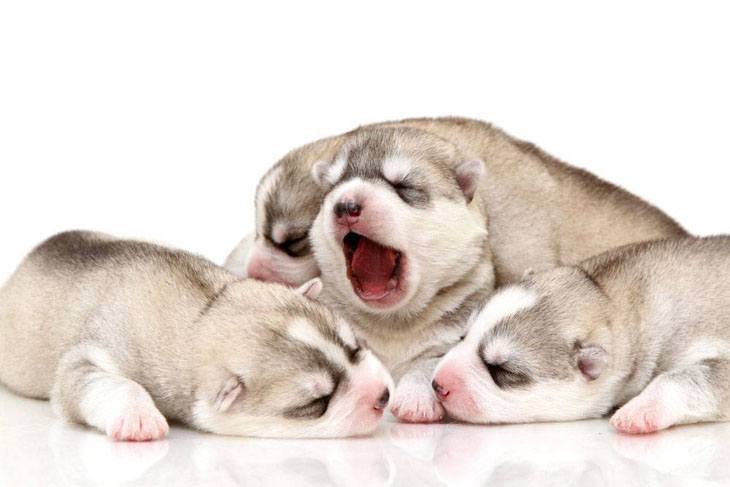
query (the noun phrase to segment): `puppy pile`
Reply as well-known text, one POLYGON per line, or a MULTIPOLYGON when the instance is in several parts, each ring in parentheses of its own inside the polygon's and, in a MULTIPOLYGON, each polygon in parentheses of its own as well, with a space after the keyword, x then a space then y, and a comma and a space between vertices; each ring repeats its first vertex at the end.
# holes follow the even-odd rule
POLYGON ((256 231, 242 240, 222 268, 187 253, 91 233, 73 232, 54 237, 32 251, 0 293, 0 381, 23 395, 50 399, 61 415, 125 440, 157 439, 167 433, 166 417, 214 433, 262 436, 341 436, 367 434, 376 428, 386 406, 402 422, 436 422, 446 417, 480 423, 570 420, 602 416, 619 407, 610 422, 621 431, 640 434, 683 423, 726 419, 726 373, 730 326, 723 324, 730 288, 722 279, 730 261, 730 239, 694 239, 663 212, 620 188, 558 160, 488 124, 458 117, 380 122, 291 151, 264 175, 256 192, 256 231))

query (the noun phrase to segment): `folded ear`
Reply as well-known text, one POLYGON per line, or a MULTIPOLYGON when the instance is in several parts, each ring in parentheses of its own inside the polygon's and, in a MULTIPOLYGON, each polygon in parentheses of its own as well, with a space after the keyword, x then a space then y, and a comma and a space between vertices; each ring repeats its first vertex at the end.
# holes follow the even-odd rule
POLYGON ((346 166, 346 159, 339 157, 332 161, 322 160, 318 160, 312 165, 311 172, 311 176, 317 185, 323 188, 331 188, 342 176, 346 166))
POLYGON ((478 159, 474 159, 459 163, 454 169, 457 182, 469 203, 471 202, 478 186, 479 181, 484 172, 484 163, 478 159))
POLYGON ((598 345, 590 344, 581 344, 578 342, 575 346, 575 365, 581 372, 586 379, 590 381, 597 379, 603 373, 608 361, 608 354, 605 349, 598 345))
POLYGON ((317 160, 313 165, 311 169, 311 175, 316 184, 320 186, 324 186, 326 182, 326 173, 329 168, 330 164, 328 162, 321 160, 317 160))
POLYGON ((317 298, 320 294, 322 290, 323 286, 322 282, 320 278, 313 278, 302 285, 296 289, 296 293, 297 292, 308 298, 313 300, 317 298))
POLYGON ((223 384, 213 402, 214 409, 219 412, 225 412, 231 409, 232 406, 243 398, 245 386, 239 377, 231 376, 223 384))

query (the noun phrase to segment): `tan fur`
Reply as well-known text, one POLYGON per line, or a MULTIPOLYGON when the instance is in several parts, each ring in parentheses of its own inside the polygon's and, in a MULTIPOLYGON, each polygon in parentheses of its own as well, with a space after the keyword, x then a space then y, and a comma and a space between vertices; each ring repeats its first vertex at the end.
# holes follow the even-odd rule
MULTIPOLYGON (((488 234, 479 262, 454 266, 451 278, 439 281, 440 290, 432 295, 432 301, 387 314, 370 312, 347 297, 341 282, 345 271, 336 267, 331 258, 316 257, 327 285, 323 300, 350 318, 397 378, 405 376, 415 361, 430 364, 413 372, 422 381, 426 369, 463 333, 467 317, 495 287, 518 281, 527 270, 542 270, 578 262, 590 256, 624 244, 687 234, 680 226, 659 210, 635 196, 584 171, 560 162, 529 143, 523 142, 484 122, 459 118, 424 118, 381 123, 361 127, 341 136, 320 141, 293 152, 281 163, 293 173, 311 172, 313 165, 322 162, 333 167, 353 146, 359 154, 372 154, 371 160, 361 160, 364 165, 376 165, 384 152, 400 153, 424 166, 430 164, 455 166, 469 160, 482 160, 485 169, 468 210, 481 221, 488 234)), ((269 211, 271 201, 301 201, 303 188, 281 180, 268 183, 271 198, 258 198, 257 239, 267 240, 267 229, 275 225, 277 211, 269 211)), ((457 223, 464 216, 441 217, 442 226, 424 217, 419 233, 426 232, 435 241, 452 241, 467 256, 479 242, 456 243, 457 223)), ((302 252, 294 257, 282 257, 280 267, 286 270, 287 282, 296 283, 292 269, 311 269, 311 254, 302 252)), ((295 204, 285 219, 301 222, 308 219, 319 200, 311 197, 302 210, 295 204)), ((453 184, 453 175, 444 172, 442 182, 430 182, 432 189, 439 190, 453 184)), ((326 183, 320 189, 305 188, 321 195, 330 191, 326 183)), ((444 257, 434 248, 431 264, 444 257)), ((421 388, 421 394, 432 396, 426 381, 421 388)), ((424 416, 438 417, 438 406, 431 397, 434 414, 424 416)), ((269 246, 267 251, 280 257, 284 253, 269 246)), ((311 277, 311 273, 302 272, 300 279, 311 277)), ((310 243, 321 237, 310 234, 310 243)), ((401 396, 396 390, 395 406, 401 396)))
MULTIPOLYGON (((261 436, 336 436, 366 432, 349 423, 329 428, 327 415, 309 417, 306 409, 296 409, 319 389, 341 380, 330 409, 342 404, 339 421, 346 421, 353 399, 341 400, 368 377, 382 382, 381 391, 387 387, 387 374, 378 372, 379 365, 345 333, 348 326, 324 307, 283 286, 242 279, 192 254, 140 242, 126 241, 87 232, 68 232, 51 238, 35 249, 23 262, 0 292, 0 381, 18 393, 35 398, 52 398, 56 408, 67 418, 111 432, 107 410, 115 404, 104 405, 104 396, 115 397, 154 417, 155 407, 166 417, 212 432, 261 436), (313 337, 306 345, 288 335, 294 323, 313 337), (309 386, 311 374, 323 377, 309 386), (361 372, 366 363, 372 372, 361 372)), ((112 411, 123 417, 128 411, 112 411)))
MULTIPOLYGON (((308 178, 312 167, 318 161, 332 161, 342 144, 359 131, 373 128, 410 127, 421 129, 454 143, 467 158, 480 158, 487 167, 478 193, 489 219, 490 242, 498 285, 516 282, 527 269, 541 270, 562 264, 574 263, 612 248, 629 243, 666 237, 686 235, 685 231, 669 217, 653 206, 628 192, 585 171, 561 162, 533 145, 515 138, 490 124, 475 120, 455 117, 409 119, 368 125, 339 136, 326 138, 291 151, 274 166, 284 168, 287 176, 274 185, 272 203, 267 200, 257 202, 265 208, 257 222, 257 236, 263 238, 275 221, 311 223, 319 207, 321 189, 308 178)), ((306 253, 297 260, 311 259, 311 255, 306 253)), ((307 274, 301 282, 312 276, 307 274)))
POLYGON ((730 237, 667 239, 624 246, 584 261, 576 266, 564 266, 526 277, 521 284, 497 292, 476 319, 465 340, 446 355, 433 378, 440 388, 445 408, 457 418, 475 422, 519 422, 579 419, 601 416, 620 406, 610 421, 617 429, 630 433, 647 433, 679 424, 730 419, 730 326, 726 320, 730 310, 730 237), (513 372, 503 375, 501 386, 486 364, 513 372))

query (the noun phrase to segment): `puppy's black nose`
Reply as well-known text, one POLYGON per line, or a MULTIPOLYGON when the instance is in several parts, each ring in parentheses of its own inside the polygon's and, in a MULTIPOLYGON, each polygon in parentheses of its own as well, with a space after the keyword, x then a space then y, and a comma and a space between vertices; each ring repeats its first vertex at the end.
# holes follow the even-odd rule
POLYGON ((338 218, 342 217, 346 215, 352 217, 358 217, 360 214, 362 209, 360 205, 354 201, 348 200, 349 201, 340 202, 336 203, 334 207, 334 213, 338 218))
POLYGON ((390 395, 389 389, 386 388, 382 395, 381 395, 375 408, 380 410, 385 409, 389 401, 390 395))
POLYGON ((361 206, 357 203, 351 200, 346 202, 346 210, 349 216, 359 216, 361 212, 361 206))

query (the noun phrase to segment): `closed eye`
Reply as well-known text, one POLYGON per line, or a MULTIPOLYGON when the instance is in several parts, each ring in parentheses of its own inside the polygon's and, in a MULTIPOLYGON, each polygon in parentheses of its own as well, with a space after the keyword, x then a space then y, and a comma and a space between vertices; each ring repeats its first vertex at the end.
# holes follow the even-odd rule
POLYGON ((520 386, 525 385, 530 382, 529 376, 520 371, 512 370, 507 363, 497 364, 490 363, 484 360, 484 363, 494 383, 500 388, 520 386))
POLYGON ((424 190, 414 185, 406 179, 397 181, 389 182, 400 198, 406 203, 413 206, 423 206, 427 204, 429 200, 428 195, 424 190))
POLYGON ((275 245, 280 249, 292 257, 300 257, 307 253, 309 249, 308 234, 304 233, 306 234, 296 237, 289 238, 280 244, 275 245))
POLYGON ((295 407, 285 411, 285 416, 297 419, 314 419, 322 417, 326 412, 333 394, 333 392, 324 396, 319 397, 303 405, 295 407))

